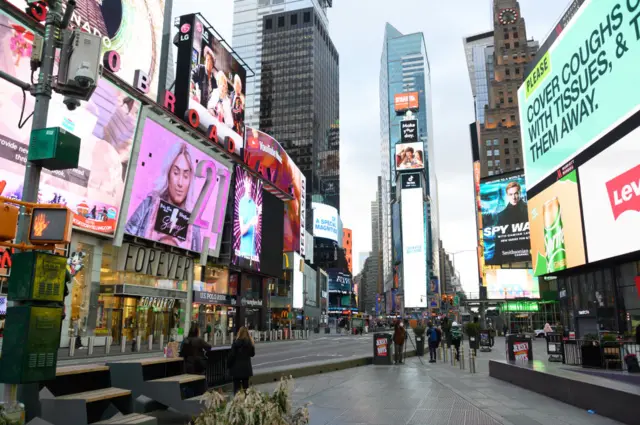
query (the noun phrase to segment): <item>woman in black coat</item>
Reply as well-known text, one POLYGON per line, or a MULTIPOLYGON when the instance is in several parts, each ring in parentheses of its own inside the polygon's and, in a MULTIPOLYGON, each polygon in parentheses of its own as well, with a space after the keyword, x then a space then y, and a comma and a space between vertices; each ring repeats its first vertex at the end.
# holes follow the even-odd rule
POLYGON ((198 335, 199 331, 197 323, 193 322, 190 327, 188 337, 183 342, 180 351, 180 355, 184 360, 186 373, 201 375, 205 373, 206 369, 206 364, 205 351, 211 350, 211 345, 198 335))
POLYGON ((237 339, 233 342, 228 363, 230 374, 233 378, 234 390, 234 395, 241 389, 247 389, 249 385, 249 378, 253 376, 251 358, 255 356, 255 350, 254 343, 248 332, 247 328, 243 326, 238 333, 237 339))

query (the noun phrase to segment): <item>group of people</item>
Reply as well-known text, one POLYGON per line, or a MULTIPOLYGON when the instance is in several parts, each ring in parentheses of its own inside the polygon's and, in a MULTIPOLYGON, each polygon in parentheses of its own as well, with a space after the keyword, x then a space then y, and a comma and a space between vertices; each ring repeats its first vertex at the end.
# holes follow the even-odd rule
MULTIPOLYGON (((456 359, 459 361, 459 352, 462 339, 462 331, 461 326, 457 322, 449 323, 448 318, 444 317, 439 326, 435 326, 431 321, 427 322, 427 328, 425 332, 425 337, 429 349, 430 363, 435 363, 437 356, 437 350, 444 338, 449 346, 454 346, 456 359)), ((404 322, 399 320, 395 323, 393 337, 395 352, 395 364, 402 364, 404 359, 403 357, 404 353, 405 343, 408 337, 404 322)))
POLYGON ((417 169, 424 168, 423 150, 414 150, 414 147, 409 146, 399 151, 396 155, 396 169, 417 169))

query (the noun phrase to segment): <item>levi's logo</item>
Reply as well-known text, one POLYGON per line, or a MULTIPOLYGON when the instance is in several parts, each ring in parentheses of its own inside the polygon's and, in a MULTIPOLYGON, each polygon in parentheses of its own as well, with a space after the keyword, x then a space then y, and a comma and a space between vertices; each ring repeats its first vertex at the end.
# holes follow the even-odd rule
POLYGON ((615 220, 624 212, 630 210, 640 212, 640 165, 639 165, 612 179, 606 183, 607 190, 611 205, 615 220))

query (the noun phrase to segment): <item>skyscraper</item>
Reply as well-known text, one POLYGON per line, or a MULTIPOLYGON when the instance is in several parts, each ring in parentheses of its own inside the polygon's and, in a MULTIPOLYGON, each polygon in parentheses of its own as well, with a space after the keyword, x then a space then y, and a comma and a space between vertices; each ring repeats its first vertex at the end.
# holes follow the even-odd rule
POLYGON ((466 37, 463 40, 471 85, 473 95, 475 103, 475 109, 476 121, 480 122, 484 122, 485 107, 489 102, 488 86, 489 84, 489 70, 488 65, 493 65, 488 63, 488 55, 493 53, 494 35, 494 31, 490 31, 466 37))
POLYGON ((388 23, 385 28, 380 75, 380 104, 382 173, 381 192, 382 226, 381 248, 383 264, 384 290, 387 301, 387 311, 402 312, 405 306, 423 308, 427 307, 426 290, 428 278, 438 277, 439 263, 438 242, 439 238, 437 181, 435 172, 430 75, 429 63, 423 33, 403 34, 388 23), (400 250, 394 250, 392 246, 401 246, 400 250), (409 274, 409 265, 414 271, 409 274), (399 228, 406 229, 400 234, 399 228), (393 303, 390 310, 389 299, 393 303), (394 222, 401 225, 392 226, 394 222))

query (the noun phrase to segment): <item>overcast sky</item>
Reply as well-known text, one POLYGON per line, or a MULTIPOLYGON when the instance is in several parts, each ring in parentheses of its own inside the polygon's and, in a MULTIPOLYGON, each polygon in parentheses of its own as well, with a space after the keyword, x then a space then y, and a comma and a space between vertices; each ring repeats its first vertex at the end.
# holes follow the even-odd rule
MULTIPOLYGON (((453 2, 438 0, 334 0, 334 7, 329 11, 330 33, 340 57, 341 191, 341 214, 345 227, 353 229, 354 274, 359 271, 359 252, 371 250, 370 203, 374 198, 380 167, 379 83, 380 63, 385 23, 389 22, 404 34, 424 32, 431 70, 436 170, 439 187, 440 232, 445 249, 450 252, 475 249, 476 244, 471 157, 468 126, 474 119, 474 108, 463 45, 463 37, 492 29, 491 0, 460 0, 453 2)), ((527 25, 527 37, 542 42, 568 4, 570 0, 520 0, 521 10, 527 25)), ((232 43, 233 0, 174 0, 174 15, 200 11, 222 36, 232 43)), ((465 291, 477 292, 477 262, 473 251, 455 255, 456 266, 461 272, 465 291)))

